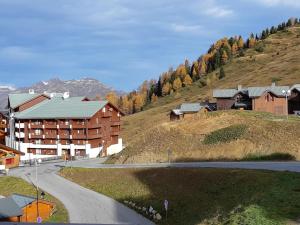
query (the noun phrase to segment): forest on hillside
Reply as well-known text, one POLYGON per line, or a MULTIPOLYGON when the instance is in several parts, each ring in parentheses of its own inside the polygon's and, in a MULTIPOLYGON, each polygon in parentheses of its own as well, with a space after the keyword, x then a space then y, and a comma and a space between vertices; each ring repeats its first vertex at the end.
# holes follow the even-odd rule
POLYGON ((157 101, 159 97, 163 97, 174 93, 178 91, 183 87, 189 86, 194 82, 199 81, 201 87, 208 85, 215 79, 223 79, 226 75, 223 66, 236 57, 243 57, 246 50, 251 48, 260 53, 264 51, 264 45, 262 41, 268 37, 269 35, 277 33, 279 31, 286 31, 287 28, 300 24, 300 19, 296 18, 290 18, 288 21, 264 30, 259 34, 254 35, 253 33, 245 40, 240 36, 236 36, 228 38, 224 37, 211 45, 206 54, 201 55, 197 60, 191 62, 187 59, 175 69, 171 67, 167 71, 162 73, 157 80, 153 79, 144 81, 137 90, 135 90, 123 96, 119 96, 115 93, 111 92, 106 95, 106 99, 121 109, 124 113, 129 114, 135 113, 143 110, 144 107, 149 104, 157 101), (214 71, 219 71, 216 76, 212 79, 205 75, 214 71))

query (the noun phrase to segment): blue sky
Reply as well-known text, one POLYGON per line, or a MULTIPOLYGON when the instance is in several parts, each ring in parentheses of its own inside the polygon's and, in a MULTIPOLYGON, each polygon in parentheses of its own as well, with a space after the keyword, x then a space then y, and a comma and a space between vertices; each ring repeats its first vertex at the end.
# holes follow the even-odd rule
POLYGON ((247 36, 252 32, 259 32, 263 29, 282 22, 293 16, 300 17, 300 0, 244 0, 236 1, 214 0, 78 0, 0 0, 0 84, 11 84, 17 86, 27 86, 39 81, 57 77, 65 80, 70 79, 78 79, 82 77, 93 77, 114 88, 127 91, 134 89, 145 79, 157 78, 159 74, 166 70, 171 66, 175 67, 187 58, 192 61, 204 53, 213 42, 225 36, 241 35, 247 36))

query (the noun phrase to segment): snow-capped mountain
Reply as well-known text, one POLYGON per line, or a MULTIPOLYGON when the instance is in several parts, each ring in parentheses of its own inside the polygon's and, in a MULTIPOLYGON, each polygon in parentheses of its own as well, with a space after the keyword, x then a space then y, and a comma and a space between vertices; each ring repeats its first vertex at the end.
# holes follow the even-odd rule
POLYGON ((70 92, 70 96, 85 96, 93 98, 97 96, 101 96, 103 98, 108 92, 113 91, 120 95, 124 94, 124 92, 114 90, 114 89, 103 84, 96 79, 92 78, 84 78, 76 80, 67 80, 65 81, 58 78, 54 78, 47 81, 42 81, 35 84, 29 87, 15 88, 12 86, 0 86, 0 108, 4 108, 7 103, 7 95, 10 93, 28 93, 29 89, 33 89, 37 93, 41 93, 48 92, 46 93, 61 92, 70 92))

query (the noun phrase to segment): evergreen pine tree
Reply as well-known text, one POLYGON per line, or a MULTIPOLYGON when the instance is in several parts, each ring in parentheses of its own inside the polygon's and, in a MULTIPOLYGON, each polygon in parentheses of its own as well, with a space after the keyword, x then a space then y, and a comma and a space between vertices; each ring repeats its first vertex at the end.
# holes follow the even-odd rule
POLYGON ((221 67, 220 70, 219 75, 219 79, 221 79, 225 77, 225 72, 223 67, 221 67))

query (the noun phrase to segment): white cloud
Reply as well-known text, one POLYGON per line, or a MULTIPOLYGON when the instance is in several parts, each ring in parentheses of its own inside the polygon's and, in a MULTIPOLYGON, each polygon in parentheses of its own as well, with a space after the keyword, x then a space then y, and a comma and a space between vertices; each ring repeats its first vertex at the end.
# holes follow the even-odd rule
POLYGON ((176 32, 181 33, 191 32, 194 33, 199 33, 203 31, 203 27, 200 25, 186 25, 174 23, 172 24, 171 25, 171 29, 176 32))
POLYGON ((257 2, 266 6, 271 7, 283 6, 290 7, 298 7, 296 8, 300 7, 300 1, 298 0, 254 0, 257 2))
POLYGON ((224 8, 217 6, 211 6, 213 7, 209 7, 204 10, 204 13, 209 16, 218 17, 216 18, 221 17, 228 17, 233 15, 233 11, 229 9, 224 8))
POLYGON ((201 13, 205 15, 210 16, 216 18, 223 18, 230 17, 234 15, 234 11, 226 6, 224 5, 223 5, 215 0, 204 0, 206 1, 202 1, 195 6, 193 7, 196 9, 201 13))
POLYGON ((18 46, 8 46, 0 49, 0 57, 3 58, 11 60, 26 60, 31 59, 35 57, 36 57, 36 53, 34 53, 31 49, 18 46))

